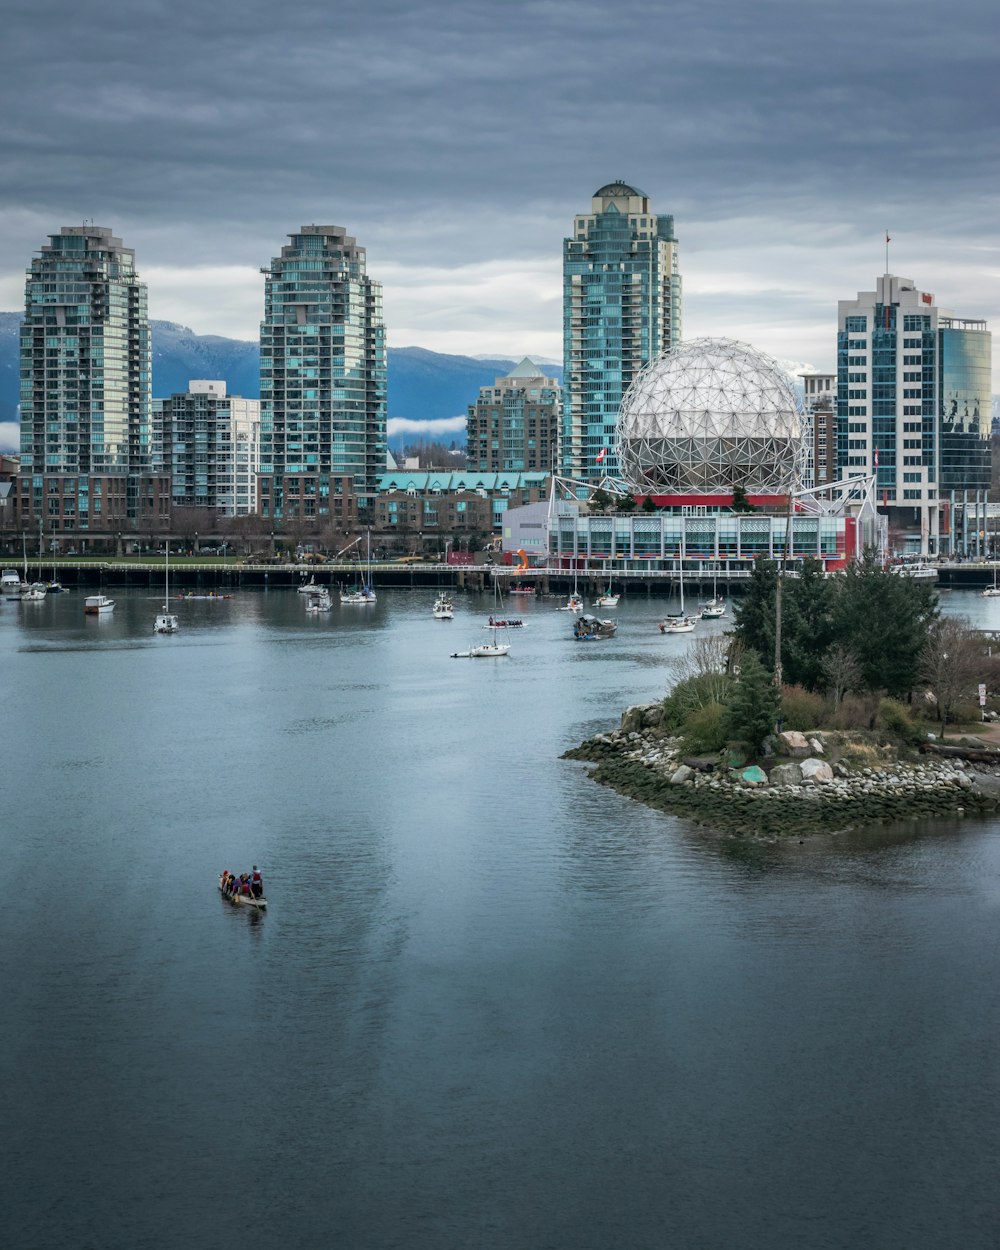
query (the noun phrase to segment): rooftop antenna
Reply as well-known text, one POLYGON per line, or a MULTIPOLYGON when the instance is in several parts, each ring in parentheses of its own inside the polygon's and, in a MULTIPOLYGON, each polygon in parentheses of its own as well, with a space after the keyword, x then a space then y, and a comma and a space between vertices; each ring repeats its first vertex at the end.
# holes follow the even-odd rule
POLYGON ((886 252, 885 271, 888 276, 889 273, 889 245, 892 240, 887 228, 885 235, 885 248, 886 252))

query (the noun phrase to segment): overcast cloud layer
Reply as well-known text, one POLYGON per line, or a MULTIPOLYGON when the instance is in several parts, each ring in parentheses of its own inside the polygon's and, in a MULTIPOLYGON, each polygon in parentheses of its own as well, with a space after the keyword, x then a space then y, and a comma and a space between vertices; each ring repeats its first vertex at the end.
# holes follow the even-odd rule
POLYGON ((136 253, 154 317, 179 321, 201 332, 255 338, 262 309, 261 267, 302 222, 343 224, 368 250, 369 273, 383 282, 389 342, 463 353, 561 357, 561 244, 597 186, 619 177, 649 192, 655 211, 674 213, 685 287, 684 335, 731 334, 785 358, 833 365, 836 300, 870 288, 884 267, 884 230, 893 233, 890 264, 960 315, 986 317, 1000 330, 998 18, 995 0, 792 3, 785 0, 700 0, 696 3, 524 0, 505 3, 335 3, 306 0, 284 8, 254 0, 64 4, 46 0, 8 0, 3 13, 0 90, 5 122, 0 138, 0 309, 22 307, 24 268, 51 231, 88 219, 113 228, 136 253))

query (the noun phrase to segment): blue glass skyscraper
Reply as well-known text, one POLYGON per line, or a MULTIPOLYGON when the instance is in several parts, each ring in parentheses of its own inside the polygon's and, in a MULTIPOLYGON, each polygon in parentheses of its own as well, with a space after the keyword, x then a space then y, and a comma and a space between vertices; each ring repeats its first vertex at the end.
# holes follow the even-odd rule
POLYGON ((560 462, 563 474, 589 480, 617 474, 613 451, 615 425, 623 396, 640 368, 679 341, 681 333, 681 279, 677 269, 677 247, 671 215, 653 215, 646 193, 619 181, 601 187, 593 196, 591 212, 575 217, 573 235, 564 240, 563 263, 564 371, 564 408, 560 462))
POLYGON ((362 521, 366 519, 367 496, 373 494, 386 463, 386 357, 381 285, 367 276, 365 252, 340 226, 302 226, 265 272, 265 313, 260 336, 261 438, 258 503, 261 515, 273 519, 322 519, 330 516, 330 491, 346 478, 352 478, 362 521))
POLYGON ((919 290, 912 280, 887 273, 877 279, 876 289, 838 305, 838 461, 844 477, 875 475, 876 503, 888 518, 890 547, 922 554, 968 549, 970 533, 979 538, 991 476, 991 337, 983 319, 958 318, 937 306, 932 294, 919 290))

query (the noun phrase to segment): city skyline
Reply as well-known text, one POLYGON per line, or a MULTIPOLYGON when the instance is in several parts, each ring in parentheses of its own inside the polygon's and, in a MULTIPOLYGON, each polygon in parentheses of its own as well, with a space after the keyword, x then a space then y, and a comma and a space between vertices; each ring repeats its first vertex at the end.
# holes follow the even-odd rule
POLYGON ((772 3, 655 6, 631 0, 612 11, 591 3, 472 4, 460 10, 384 3, 362 12, 335 12, 315 2, 298 6, 296 23, 274 25, 264 4, 141 10, 122 15, 101 0, 49 22, 45 7, 24 7, 7 15, 2 97, 16 122, 0 139, 6 189, 0 193, 0 308, 17 310, 26 266, 41 237, 84 219, 107 225, 135 248, 150 292, 150 316, 245 340, 255 338, 263 300, 259 270, 292 223, 334 220, 365 239, 371 271, 383 285, 388 343, 458 353, 561 358, 561 244, 568 223, 595 187, 621 177, 674 215, 683 247, 686 337, 730 335, 780 357, 827 369, 834 365, 837 302, 846 286, 867 287, 884 268, 883 233, 893 234, 890 270, 910 274, 939 302, 995 323, 999 321, 996 116, 979 102, 992 98, 991 9, 983 0, 961 0, 946 11, 891 2, 872 10, 852 0, 832 10, 772 3))

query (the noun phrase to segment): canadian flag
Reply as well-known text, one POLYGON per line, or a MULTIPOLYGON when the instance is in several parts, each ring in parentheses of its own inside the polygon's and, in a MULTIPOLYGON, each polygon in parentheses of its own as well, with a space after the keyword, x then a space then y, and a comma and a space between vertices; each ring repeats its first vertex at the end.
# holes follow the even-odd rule
POLYGON ((602 463, 606 456, 608 451, 608 447, 605 447, 600 450, 595 459, 595 462, 599 464, 602 463))
POLYGON ((933 304, 933 295, 929 293, 921 293, 922 302, 929 304, 933 304))

